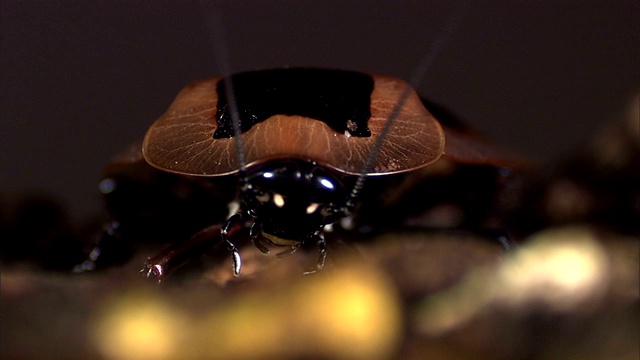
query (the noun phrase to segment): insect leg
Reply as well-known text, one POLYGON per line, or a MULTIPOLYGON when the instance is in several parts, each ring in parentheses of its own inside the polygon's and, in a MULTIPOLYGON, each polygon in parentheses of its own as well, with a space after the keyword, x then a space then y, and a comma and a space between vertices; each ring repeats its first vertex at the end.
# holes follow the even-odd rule
POLYGON ((291 248, 282 251, 276 254, 276 255, 278 258, 282 258, 290 255, 296 252, 298 249, 300 245, 300 243, 297 244, 292 246, 289 247, 291 248))
POLYGON ((236 231, 237 227, 244 227, 245 217, 243 213, 236 213, 229 218, 223 227, 221 233, 222 238, 226 244, 228 249, 231 254, 233 262, 233 272, 234 276, 239 276, 241 270, 242 264, 241 257, 235 245, 231 242, 229 238, 231 233, 236 231))
POLYGON ((325 265, 327 256, 327 249, 326 242, 322 233, 317 231, 309 240, 314 241, 318 247, 318 257, 316 267, 315 269, 309 270, 304 272, 305 275, 312 274, 323 269, 325 265))
POLYGON ((325 240, 323 235, 319 234, 318 236, 317 234, 317 243, 319 251, 318 256, 318 262, 316 266, 318 270, 321 270, 325 265, 327 254, 327 249, 325 240))
POLYGON ((250 232, 250 237, 253 244, 261 253, 265 254, 269 254, 270 250, 264 245, 264 240, 260 235, 259 237, 261 229, 260 231, 261 226, 260 225, 256 220, 251 227, 250 232))
POLYGON ((95 242, 90 252, 85 260, 73 268, 73 272, 77 273, 95 270, 97 267, 102 266, 126 262, 131 255, 131 250, 127 243, 123 241, 120 229, 120 223, 117 221, 112 221, 104 225, 103 229, 96 237, 95 242))
POLYGON ((210 226, 202 230, 195 234, 187 240, 169 247, 157 255, 149 258, 141 272, 145 273, 147 277, 156 279, 159 283, 163 281, 170 272, 191 259, 201 254, 207 249, 215 245, 218 239, 220 239, 221 228, 219 224, 210 226))

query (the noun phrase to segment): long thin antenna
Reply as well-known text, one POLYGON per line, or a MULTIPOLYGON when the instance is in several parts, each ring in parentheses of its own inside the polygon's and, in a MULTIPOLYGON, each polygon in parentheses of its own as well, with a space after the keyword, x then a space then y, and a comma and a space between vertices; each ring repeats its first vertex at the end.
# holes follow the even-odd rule
POLYGON ((362 169, 346 202, 347 211, 352 211, 363 188, 366 177, 370 170, 383 145, 384 141, 398 117, 402 108, 410 95, 413 89, 418 87, 445 43, 460 24, 472 0, 466 0, 461 2, 456 11, 452 14, 447 23, 420 61, 408 82, 408 86, 405 88, 393 109, 385 125, 377 139, 362 169))
POLYGON ((228 48, 225 40, 226 36, 220 8, 216 2, 201 1, 201 5, 205 8, 210 5, 210 11, 204 12, 210 16, 210 21, 205 22, 210 25, 209 32, 212 38, 215 51, 215 62, 220 68, 222 74, 225 78, 225 91, 233 126, 237 161, 239 166, 239 177, 242 186, 246 181, 246 160, 244 152, 244 143, 242 137, 240 118, 235 96, 234 88, 231 76, 231 68, 229 62, 229 57, 228 48))

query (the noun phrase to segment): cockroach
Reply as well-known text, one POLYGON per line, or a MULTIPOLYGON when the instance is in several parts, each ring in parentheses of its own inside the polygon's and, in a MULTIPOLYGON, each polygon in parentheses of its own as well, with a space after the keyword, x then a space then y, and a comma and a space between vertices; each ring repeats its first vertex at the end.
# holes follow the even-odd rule
MULTIPOLYGON (((188 233, 199 228, 187 241, 178 243, 157 256, 149 259, 143 271, 160 280, 174 267, 213 243, 225 244, 232 256, 234 276, 241 273, 242 260, 234 240, 243 229, 248 229, 252 243, 264 254, 273 246, 287 248, 283 253, 292 253, 301 248, 315 247, 319 251, 315 270, 323 269, 327 256, 327 246, 324 235, 333 224, 354 217, 362 200, 365 181, 369 184, 375 179, 395 179, 404 174, 420 174, 422 170, 445 156, 458 162, 491 165, 502 162, 490 146, 458 127, 444 127, 430 112, 410 84, 397 78, 351 71, 307 68, 286 68, 230 74, 221 15, 213 8, 211 34, 217 49, 217 61, 225 75, 195 82, 184 88, 166 111, 147 131, 141 149, 125 167, 138 166, 153 174, 162 172, 170 184, 189 181, 201 190, 203 178, 217 182, 232 178, 236 188, 215 185, 222 197, 216 196, 211 206, 216 209, 227 202, 223 195, 236 194, 236 206, 222 222, 218 209, 208 216, 195 216, 195 222, 188 221, 196 206, 177 215, 186 226, 172 226, 188 233)), ((465 1, 453 14, 451 20, 417 67, 411 85, 421 79, 442 42, 456 27, 468 6, 465 1)), ((114 221, 102 232, 110 242, 124 232, 123 222, 114 221)), ((90 259, 88 268, 95 264, 97 255, 90 259)), ((384 189, 394 182, 379 182, 384 189)), ((168 213, 175 213, 173 206, 168 213)))
POLYGON ((349 71, 314 69, 278 69, 242 73, 226 78, 214 78, 190 84, 178 95, 165 114, 153 124, 146 134, 142 149, 146 162, 160 170, 191 176, 214 177, 238 173, 240 209, 228 219, 221 231, 221 236, 232 255, 234 275, 239 275, 243 262, 229 234, 235 224, 250 221, 252 242, 263 252, 268 252, 267 245, 288 246, 293 252, 300 246, 318 245, 319 251, 318 268, 322 268, 326 258, 326 246, 323 234, 324 227, 350 215, 354 210, 364 177, 406 172, 426 166, 438 160, 444 151, 445 137, 440 124, 423 106, 417 94, 411 90, 397 114, 392 115, 398 100, 410 85, 398 79, 349 71), (241 134, 239 139, 235 136, 232 109, 227 99, 234 99, 241 134), (361 181, 349 190, 345 185, 344 176, 360 176, 361 181), (234 94, 227 96, 225 82, 232 82, 234 94), (395 120, 394 127, 388 127, 382 139, 385 126, 391 118, 395 120), (239 149, 236 145, 240 139, 243 144, 239 149))
POLYGON ((234 276, 241 274, 242 260, 233 239, 242 230, 248 227, 252 243, 263 253, 269 253, 270 246, 284 247, 289 254, 300 248, 316 247, 318 251, 316 269, 323 269, 327 255, 324 230, 340 220, 352 218, 361 199, 365 181, 378 184, 377 189, 390 187, 386 179, 398 179, 407 174, 419 177, 422 170, 444 157, 450 161, 491 166, 510 162, 487 142, 464 128, 452 123, 441 124, 425 106, 425 101, 402 79, 350 71, 302 68, 287 68, 240 73, 227 77, 215 77, 190 84, 181 91, 165 113, 149 128, 141 147, 136 147, 108 169, 108 180, 102 184, 103 192, 109 193, 115 178, 141 179, 160 187, 136 186, 134 181, 116 181, 131 189, 110 200, 111 211, 128 219, 112 223, 103 234, 111 244, 120 232, 128 232, 128 236, 188 239, 149 259, 143 271, 160 280, 173 268, 216 243, 224 243, 232 255, 234 276), (234 197, 239 205, 225 220, 223 212, 234 197), (134 202, 143 208, 130 210, 118 201, 134 202), (143 226, 144 219, 153 219, 155 224, 170 224, 174 226, 143 226), (232 83, 233 95, 227 94, 228 82, 232 83), (179 197, 180 189, 192 192, 179 197), (143 233, 154 228, 155 234, 143 233), (134 177, 126 172, 139 172, 134 177))

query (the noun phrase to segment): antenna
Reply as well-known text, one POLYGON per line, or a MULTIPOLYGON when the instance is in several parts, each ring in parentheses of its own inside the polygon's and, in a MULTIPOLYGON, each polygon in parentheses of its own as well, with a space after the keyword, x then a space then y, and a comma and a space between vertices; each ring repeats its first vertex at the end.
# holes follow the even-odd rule
POLYGON ((409 80, 408 84, 402 93, 392 111, 385 125, 377 139, 348 197, 345 205, 348 212, 352 211, 363 188, 366 177, 370 170, 375 159, 378 155, 381 149, 385 139, 399 115, 403 106, 411 93, 412 89, 417 88, 425 76, 428 70, 439 53, 443 45, 458 27, 472 0, 466 0, 461 2, 459 6, 449 19, 446 26, 442 30, 421 59, 409 80))
POLYGON ((225 39, 225 33, 220 8, 216 2, 201 1, 202 6, 206 8, 206 5, 211 5, 211 10, 204 13, 210 14, 210 21, 205 22, 211 26, 209 32, 212 38, 213 43, 215 50, 215 62, 221 68, 221 73, 224 77, 225 90, 233 127, 235 142, 236 156, 239 166, 239 176, 241 188, 246 184, 246 160, 244 152, 244 142, 242 136, 239 112, 237 106, 230 68, 228 48, 225 39))

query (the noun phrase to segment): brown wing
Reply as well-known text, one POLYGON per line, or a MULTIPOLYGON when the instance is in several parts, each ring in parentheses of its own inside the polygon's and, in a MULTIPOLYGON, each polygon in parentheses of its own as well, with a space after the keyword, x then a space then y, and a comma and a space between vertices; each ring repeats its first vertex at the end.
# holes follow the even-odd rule
MULTIPOLYGON (((245 156, 248 165, 279 158, 299 158, 312 160, 347 174, 360 174, 368 157, 394 106, 408 84, 402 80, 383 76, 373 76, 375 84, 372 94, 371 109, 372 116, 369 122, 372 137, 353 137, 337 133, 323 122, 299 116, 276 115, 256 125, 243 135, 245 156)), ((214 139, 213 134, 218 126, 215 118, 217 100, 216 85, 220 78, 213 78, 192 83, 182 90, 166 112, 149 129, 143 142, 143 153, 147 162, 153 166, 166 171, 196 176, 219 176, 237 172, 239 167, 235 150, 235 139, 214 139)), ((381 175, 403 172, 426 166, 438 160, 444 150, 444 133, 437 120, 425 109, 416 93, 412 91, 384 142, 368 175, 381 175)))
POLYGON ((446 108, 439 104, 422 97, 423 105, 438 119, 445 133, 446 143, 443 158, 450 160, 456 163, 505 167, 524 170, 536 166, 535 161, 515 152, 502 148, 486 138, 480 133, 471 127, 460 121, 456 115, 446 108))
POLYGON ((530 167, 534 165, 534 161, 515 153, 502 148, 488 140, 479 134, 469 130, 462 130, 458 128, 453 128, 443 125, 443 127, 446 137, 446 145, 443 157, 456 162, 466 164, 488 165, 501 167, 518 168, 522 169, 530 167))

